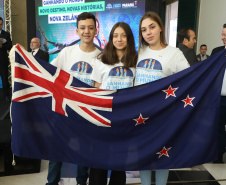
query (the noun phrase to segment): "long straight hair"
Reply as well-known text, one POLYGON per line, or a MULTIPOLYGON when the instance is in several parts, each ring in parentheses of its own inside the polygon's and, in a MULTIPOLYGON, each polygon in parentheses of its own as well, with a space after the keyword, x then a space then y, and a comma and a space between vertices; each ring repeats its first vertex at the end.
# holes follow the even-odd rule
POLYGON ((166 38, 165 40, 165 35, 164 26, 161 19, 157 13, 153 12, 147 12, 141 17, 139 25, 139 50, 137 51, 140 51, 140 48, 144 45, 148 46, 149 45, 144 39, 142 35, 141 26, 141 25, 143 21, 144 20, 148 18, 149 18, 157 23, 162 31, 160 33, 160 42, 161 46, 165 47, 166 45, 167 47, 166 38))
POLYGON ((108 43, 107 44, 104 49, 104 52, 99 55, 98 54, 98 59, 100 59, 104 64, 113 65, 120 62, 120 61, 117 55, 116 50, 117 50, 113 44, 113 35, 116 28, 120 27, 125 31, 127 39, 127 45, 125 49, 123 57, 121 59, 122 64, 123 62, 124 68, 136 67, 137 57, 137 56, 135 48, 135 44, 134 37, 132 31, 130 27, 127 23, 123 22, 119 22, 115 24, 111 30, 108 43))

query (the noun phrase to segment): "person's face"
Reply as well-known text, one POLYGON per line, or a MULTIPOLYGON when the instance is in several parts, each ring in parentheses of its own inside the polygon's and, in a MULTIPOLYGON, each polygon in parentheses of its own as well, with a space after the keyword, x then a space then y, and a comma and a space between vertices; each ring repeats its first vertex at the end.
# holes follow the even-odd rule
POLYGON ((221 38, 226 48, 226 28, 223 28, 222 33, 222 37, 221 38))
POLYGON ((202 46, 200 49, 200 54, 205 55, 207 50, 207 47, 206 46, 202 46))
POLYGON ((4 21, 0 20, 0 30, 2 30, 3 26, 3 22, 4 21))
POLYGON ((30 47, 32 50, 37 49, 40 47, 40 43, 39 43, 37 38, 33 38, 30 43, 30 47))
POLYGON ((94 36, 97 34, 97 31, 95 27, 95 21, 94 23, 93 19, 87 19, 85 20, 80 20, 78 24, 78 30, 77 28, 76 32, 79 36, 81 40, 81 44, 82 43, 90 44, 93 43, 94 36))
POLYGON ((189 40, 185 38, 184 43, 188 48, 193 49, 194 46, 197 41, 196 40, 196 36, 194 31, 190 30, 189 29, 189 33, 190 39, 189 40))
POLYGON ((127 44, 127 36, 123 28, 119 27, 118 27, 114 30, 113 37, 113 44, 117 51, 118 50, 124 50, 126 48, 127 44))
POLYGON ((141 24, 141 28, 142 36, 147 43, 148 43, 150 48, 159 47, 161 46, 160 41, 160 35, 161 31, 162 31, 160 27, 157 23, 158 22, 156 22, 149 18, 147 18, 143 20, 141 24))

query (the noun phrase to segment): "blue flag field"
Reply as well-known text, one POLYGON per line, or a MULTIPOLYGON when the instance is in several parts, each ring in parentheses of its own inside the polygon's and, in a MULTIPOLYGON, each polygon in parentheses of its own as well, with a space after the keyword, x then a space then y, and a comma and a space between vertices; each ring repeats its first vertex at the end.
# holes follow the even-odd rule
POLYGON ((171 169, 189 167, 213 161, 217 158, 217 147, 218 117, 222 83, 226 65, 226 54, 225 50, 213 56, 208 59, 180 72, 165 78, 143 85, 115 91, 104 90, 93 88, 78 80, 68 73, 34 57, 17 44, 15 56, 15 69, 14 86, 11 109, 12 123, 12 150, 15 155, 23 157, 35 158, 83 165, 101 169, 122 170, 171 169))

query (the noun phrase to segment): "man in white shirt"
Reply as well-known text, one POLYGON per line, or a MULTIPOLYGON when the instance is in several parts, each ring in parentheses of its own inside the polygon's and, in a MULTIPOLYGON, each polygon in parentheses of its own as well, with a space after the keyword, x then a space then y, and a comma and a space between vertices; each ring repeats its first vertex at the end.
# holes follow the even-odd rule
MULTIPOLYGON (((218 159, 213 163, 224 163, 223 159, 223 155, 226 151, 226 134, 225 130, 226 120, 226 113, 225 115, 226 109, 226 75, 224 75, 223 83, 222 87, 221 96, 220 107, 219 124, 218 144, 218 159)), ((223 27, 221 38, 223 42, 223 46, 217 47, 212 50, 211 56, 221 51, 226 49, 226 24, 224 24, 223 27)))

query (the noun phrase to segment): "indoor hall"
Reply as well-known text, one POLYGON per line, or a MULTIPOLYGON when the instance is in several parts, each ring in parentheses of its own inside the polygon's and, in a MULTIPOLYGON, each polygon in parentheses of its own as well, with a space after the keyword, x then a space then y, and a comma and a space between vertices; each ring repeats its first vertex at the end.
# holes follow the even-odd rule
MULTIPOLYGON (((162 10, 166 9, 162 16, 165 17, 165 24, 167 36, 167 42, 175 46, 176 33, 178 29, 187 26, 191 27, 196 31, 197 42, 194 48, 197 54, 199 51, 199 46, 204 43, 208 46, 207 54, 211 54, 212 49, 222 45, 221 36, 222 25, 226 23, 225 18, 226 14, 224 8, 226 4, 225 0, 218 0, 214 1, 210 0, 183 0, 173 1, 163 1, 163 4, 156 6, 161 6, 162 10), (174 12, 175 6, 173 3, 177 3, 178 11, 177 13, 174 12)), ((28 159, 24 159, 16 158, 16 165, 11 167, 12 157, 9 148, 10 140, 8 140, 6 145, 0 148, 0 184, 8 184, 12 185, 16 184, 21 185, 45 184, 47 181, 48 161, 43 160, 39 161, 31 161, 28 159), (4 155, 6 150, 8 159, 7 164, 11 173, 7 175, 4 172, 4 155)), ((224 153, 224 164, 219 164, 209 163, 189 168, 175 170, 171 169, 169 175, 168 184, 217 184, 226 185, 226 157, 224 153)), ((35 10, 34 1, 24 1, 11 0, 12 8, 11 32, 13 44, 19 43, 29 50, 30 40, 36 33, 35 26, 30 26, 35 24, 34 14, 35 10)), ((63 171, 62 176, 61 185, 75 185, 76 182, 74 174, 76 173, 75 167, 70 165, 65 164, 62 169, 63 171), (67 172, 68 168, 72 170, 70 173, 67 172)), ((1 92, 1 98, 0 107, 2 119, 9 120, 9 113, 10 103, 5 100, 1 92)), ((127 184, 139 184, 140 180, 137 178, 137 173, 134 175, 128 172, 127 184)), ((122 16, 119 20, 127 21, 131 20, 126 16, 122 16)), ((57 36, 48 32, 49 36, 54 35, 51 39, 57 36)), ((125 6, 129 6, 131 2, 127 1, 125 6)), ((50 51, 54 52, 60 47, 57 47, 50 51)), ((9 130, 11 125, 7 125, 7 130, 9 130)), ((154 3, 157 1, 149 1, 145 1, 154 3)), ((67 44, 62 42, 61 42, 61 44, 67 44)), ((44 29, 46 25, 42 27, 44 29)), ((71 40, 70 43, 74 43, 71 40)), ((42 47, 46 49, 45 46, 42 47)))

